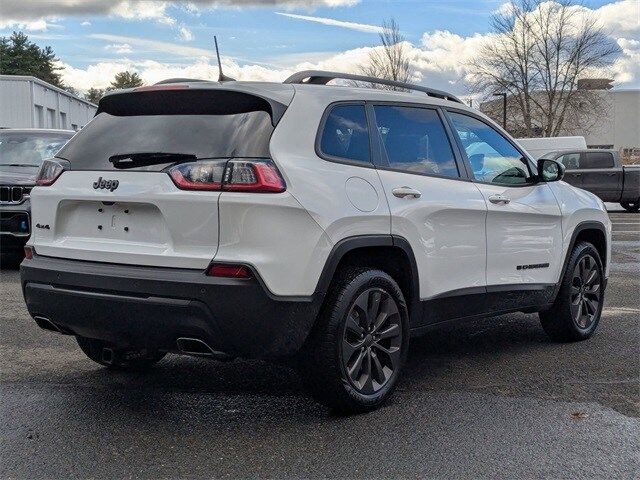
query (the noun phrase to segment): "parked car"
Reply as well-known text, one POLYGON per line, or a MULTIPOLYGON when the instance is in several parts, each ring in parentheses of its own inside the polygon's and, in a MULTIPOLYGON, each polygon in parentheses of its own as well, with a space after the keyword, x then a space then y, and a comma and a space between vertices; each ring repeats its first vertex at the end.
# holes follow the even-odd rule
POLYGON ((625 209, 631 212, 638 212, 640 208, 640 165, 622 165, 618 152, 614 150, 594 149, 581 149, 568 152, 553 152, 545 154, 543 158, 553 159, 563 164, 566 168, 564 178, 566 182, 595 194, 606 202, 619 203, 625 209))
POLYGON ((24 246, 31 232, 29 195, 32 188, 35 184, 36 175, 42 163, 43 159, 53 157, 58 150, 72 137, 75 132, 64 130, 23 129, 0 129, 0 263, 11 262, 22 257, 24 246))
POLYGON ((563 166, 553 160, 533 161, 501 127, 450 94, 428 88, 367 77, 326 72, 300 72, 283 83, 177 81, 107 94, 100 102, 97 116, 42 168, 32 195, 34 229, 20 271, 27 309, 41 328, 76 337, 81 349, 91 359, 112 369, 138 369, 154 365, 169 351, 226 360, 235 357, 286 358, 296 365, 315 399, 339 411, 358 412, 377 408, 395 388, 407 354, 409 339, 439 322, 518 311, 539 312, 544 330, 556 341, 589 339, 600 320, 611 255, 611 223, 602 202, 594 195, 561 182, 563 166), (334 79, 399 86, 413 92, 325 85, 334 79))
POLYGON ((587 149, 586 139, 582 136, 566 136, 562 137, 544 137, 522 138, 516 139, 520 146, 525 149, 527 153, 535 159, 541 158, 545 154, 552 152, 574 151, 576 150, 587 149))

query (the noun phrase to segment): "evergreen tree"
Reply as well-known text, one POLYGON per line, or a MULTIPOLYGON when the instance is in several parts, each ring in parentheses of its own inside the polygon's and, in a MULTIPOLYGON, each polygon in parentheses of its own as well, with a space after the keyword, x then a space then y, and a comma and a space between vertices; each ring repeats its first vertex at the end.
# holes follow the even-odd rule
POLYGON ((0 74, 33 76, 58 87, 65 88, 58 71, 62 68, 55 65, 57 59, 50 45, 42 48, 30 41, 26 35, 21 32, 15 32, 9 37, 4 37, 0 38, 0 74))

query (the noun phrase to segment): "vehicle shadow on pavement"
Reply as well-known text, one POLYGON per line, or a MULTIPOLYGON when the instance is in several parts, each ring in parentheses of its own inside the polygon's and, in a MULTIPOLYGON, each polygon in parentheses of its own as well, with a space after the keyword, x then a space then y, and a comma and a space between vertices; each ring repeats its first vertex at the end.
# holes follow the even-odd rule
MULTIPOLYGON (((175 416, 172 405, 182 396, 197 398, 202 411, 251 411, 255 414, 270 411, 276 405, 286 406, 296 404, 296 413, 286 412, 303 417, 326 417, 328 411, 314 403, 307 395, 295 370, 282 365, 263 361, 241 360, 222 362, 175 355, 169 355, 154 368, 144 373, 129 373, 112 371, 96 366, 94 370, 70 373, 69 365, 59 377, 51 380, 66 383, 82 383, 85 387, 94 388, 95 396, 83 389, 85 400, 91 400, 98 412, 117 397, 119 408, 141 416, 158 415, 175 416)), ((461 326, 437 326, 428 334, 413 341, 403 377, 399 385, 400 390, 424 390, 429 391, 481 389, 494 384, 502 366, 495 364, 500 358, 527 357, 549 349, 550 343, 536 324, 532 325, 532 318, 520 316, 519 320, 484 319, 461 326), (461 367, 465 374, 461 378, 461 367)), ((513 377, 522 378, 532 366, 515 360, 505 383, 513 377)), ((82 358, 77 362, 91 362, 82 358)))

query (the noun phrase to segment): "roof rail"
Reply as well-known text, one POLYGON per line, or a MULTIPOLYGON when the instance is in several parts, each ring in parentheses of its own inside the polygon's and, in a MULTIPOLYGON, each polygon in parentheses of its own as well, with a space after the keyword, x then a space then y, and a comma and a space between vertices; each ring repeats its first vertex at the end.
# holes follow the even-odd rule
POLYGON ((340 79, 392 86, 415 91, 419 91, 431 96, 460 103, 464 103, 459 99, 450 93, 414 84, 396 81, 361 75, 315 70, 307 70, 295 73, 286 79, 283 83, 288 84, 312 84, 325 85, 332 80, 336 79, 340 79))

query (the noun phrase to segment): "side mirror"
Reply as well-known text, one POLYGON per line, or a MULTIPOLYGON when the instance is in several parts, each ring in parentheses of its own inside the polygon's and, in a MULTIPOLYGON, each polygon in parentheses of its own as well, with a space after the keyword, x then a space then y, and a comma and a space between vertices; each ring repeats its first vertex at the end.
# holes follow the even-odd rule
POLYGON ((537 161, 538 173, 538 177, 540 181, 547 182, 551 182, 558 181, 562 179, 564 175, 565 169, 564 165, 554 160, 548 159, 540 159, 537 161))

